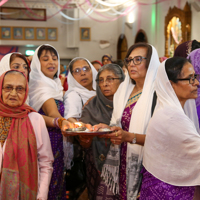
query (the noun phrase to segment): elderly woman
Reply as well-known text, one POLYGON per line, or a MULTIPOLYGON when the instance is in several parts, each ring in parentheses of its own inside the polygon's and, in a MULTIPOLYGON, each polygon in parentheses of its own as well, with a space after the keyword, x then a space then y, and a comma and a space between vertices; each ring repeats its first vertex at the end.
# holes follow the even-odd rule
MULTIPOLYGON (((108 64, 101 67, 97 75, 97 80, 96 78, 97 84, 96 90, 98 95, 92 99, 84 109, 82 114, 81 121, 88 124, 95 125, 100 123, 109 124, 112 115, 113 107, 113 97, 118 88, 120 84, 124 79, 124 74, 120 66, 113 64, 108 64)), ((87 181, 87 184, 89 199, 96 199, 100 198, 104 199, 108 198, 112 199, 116 199, 115 195, 108 189, 103 181, 100 177, 99 172, 102 168, 104 161, 103 157, 105 157, 108 151, 111 143, 103 138, 94 137, 89 143, 85 143, 85 141, 81 141, 81 144, 86 147, 90 146, 92 141, 92 146, 86 152, 87 181), (102 189, 105 192, 101 193, 102 189), (95 179, 95 182, 91 181, 95 179)))
POLYGON ((0 78, 0 91, 1 95, 0 102, 0 125, 1 123, 0 136, 0 164, 1 168, 0 193, 0 198, 5 200, 14 199, 18 200, 21 199, 40 200, 47 199, 48 192, 48 188, 53 170, 52 166, 53 160, 53 156, 49 137, 43 118, 30 107, 24 103, 28 94, 28 85, 27 80, 24 74, 15 70, 4 73, 0 78))
POLYGON ((68 90, 65 94, 64 96, 65 110, 65 118, 69 120, 71 122, 77 122, 80 118, 82 113, 82 109, 83 105, 87 102, 88 99, 96 95, 96 83, 95 81, 97 73, 96 69, 93 66, 87 59, 78 57, 72 60, 69 64, 68 85, 68 90))
POLYGON ((41 114, 55 119, 53 121, 56 127, 48 127, 48 130, 52 147, 53 153, 55 160, 53 166, 54 170, 53 171, 52 177, 49 189, 48 200, 62 199, 66 199, 65 183, 64 178, 64 158, 63 141, 63 137, 60 129, 63 121, 67 121, 63 118, 64 114, 63 93, 63 88, 60 81, 59 77, 60 71, 60 63, 59 56, 55 48, 49 45, 42 45, 37 48, 33 57, 31 64, 30 83, 30 90, 29 94, 30 98, 30 105, 37 111, 41 114))
MULTIPOLYGON (((154 86, 154 82, 159 64, 160 64, 158 55, 156 49, 151 45, 143 43, 138 43, 131 46, 128 51, 125 60, 128 72, 124 81, 119 87, 114 96, 114 108, 110 125, 115 126, 110 129, 115 132, 105 135, 105 137, 111 138, 111 142, 115 145, 111 145, 103 167, 101 176, 103 177, 106 183, 115 194, 120 194, 120 199, 126 200, 127 199, 136 199, 139 191, 140 183, 142 178, 140 173, 142 166, 143 145, 145 140, 146 128, 151 117, 151 113, 153 106, 154 86)), ((103 125, 98 125, 94 130, 95 130, 103 125)))
POLYGON ((200 177, 199 169, 200 161, 200 139, 198 121, 195 103, 194 99, 198 97, 197 88, 199 84, 199 74, 196 74, 192 65, 186 58, 173 57, 163 62, 159 68, 156 80, 155 87, 158 98, 158 103, 156 109, 147 129, 147 133, 144 150, 143 164, 145 168, 143 171, 143 177, 140 200, 153 199, 166 199, 187 200, 200 199, 199 193, 200 177))
MULTIPOLYGON (((187 59, 189 59, 194 68, 196 74, 200 74, 200 48, 198 49, 197 49, 193 51, 188 55, 187 59)), ((196 101, 196 105, 198 117, 199 123, 200 125, 200 89, 198 86, 198 96, 195 101, 196 101)))

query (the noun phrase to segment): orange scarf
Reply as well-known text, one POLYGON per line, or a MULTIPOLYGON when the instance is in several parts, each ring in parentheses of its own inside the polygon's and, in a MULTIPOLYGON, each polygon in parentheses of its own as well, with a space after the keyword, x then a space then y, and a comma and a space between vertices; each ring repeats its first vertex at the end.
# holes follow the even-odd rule
MULTIPOLYGON (((21 199, 26 200, 36 200, 37 196, 38 184, 38 177, 37 154, 37 146, 35 134, 30 120, 27 113, 34 112, 36 111, 24 103, 27 97, 28 93, 28 81, 26 84, 26 94, 22 106, 15 108, 10 107, 4 104, 1 97, 0 100, 0 116, 5 117, 12 117, 12 123, 8 135, 5 146, 5 151, 3 157, 3 165, 1 178, 0 189, 0 199, 8 200, 13 199, 17 200, 21 199)), ((0 93, 2 94, 3 81, 6 73, 4 73, 0 78, 0 93)))

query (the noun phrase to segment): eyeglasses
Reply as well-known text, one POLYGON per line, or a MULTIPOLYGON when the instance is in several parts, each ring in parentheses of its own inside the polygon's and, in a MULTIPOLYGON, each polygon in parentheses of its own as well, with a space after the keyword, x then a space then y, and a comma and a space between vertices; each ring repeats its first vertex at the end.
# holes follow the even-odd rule
POLYGON ((198 74, 194 74, 194 76, 192 77, 187 78, 183 79, 178 79, 176 80, 181 81, 188 80, 190 84, 194 84, 195 83, 195 79, 199 82, 200 75, 198 74))
MULTIPOLYGON (((119 78, 106 78, 105 82, 110 85, 111 84, 113 84, 114 80, 117 79, 121 79, 119 78)), ((104 79, 100 79, 96 80, 99 85, 103 85, 104 81, 104 79)))
POLYGON ((14 89, 15 89, 15 90, 18 94, 22 94, 25 93, 26 90, 27 89, 21 86, 18 86, 14 88, 15 87, 11 86, 6 86, 2 88, 5 90, 3 91, 11 93, 13 90, 14 89))
POLYGON ((91 68, 89 66, 85 66, 82 68, 77 68, 71 72, 75 74, 75 75, 79 75, 81 72, 81 71, 85 72, 89 72, 91 68))
POLYGON ((141 63, 143 59, 148 59, 145 57, 139 56, 135 56, 135 57, 131 59, 127 58, 124 59, 124 62, 126 66, 129 66, 131 62, 132 60, 135 65, 137 65, 141 64, 141 63))

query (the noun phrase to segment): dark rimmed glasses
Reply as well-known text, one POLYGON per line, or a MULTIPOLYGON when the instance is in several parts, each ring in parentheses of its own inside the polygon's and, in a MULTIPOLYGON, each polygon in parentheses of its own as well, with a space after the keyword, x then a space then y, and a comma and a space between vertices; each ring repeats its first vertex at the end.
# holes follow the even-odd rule
POLYGON ((91 68, 89 66, 85 66, 81 68, 77 68, 72 71, 73 74, 77 75, 81 74, 81 71, 85 72, 89 72, 91 68))
POLYGON ((194 76, 192 77, 181 79, 176 79, 179 81, 183 81, 188 80, 189 82, 189 84, 194 84, 195 82, 195 78, 199 83, 200 74, 194 74, 194 76))
POLYGON ((100 86, 104 84, 104 81, 108 84, 110 85, 111 83, 112 85, 115 79, 121 79, 119 78, 106 78, 105 80, 103 79, 98 79, 96 80, 97 82, 100 86))
POLYGON ((132 60, 135 65, 137 65, 141 64, 141 63, 143 59, 148 59, 145 57, 140 56, 136 56, 131 59, 129 58, 125 58, 124 61, 125 65, 127 66, 131 65, 130 64, 132 60))
POLYGON ((21 86, 14 87, 10 85, 9 85, 7 86, 6 86, 2 88, 5 92, 9 92, 10 94, 15 88, 15 90, 18 94, 22 94, 25 93, 26 90, 27 89, 21 86))

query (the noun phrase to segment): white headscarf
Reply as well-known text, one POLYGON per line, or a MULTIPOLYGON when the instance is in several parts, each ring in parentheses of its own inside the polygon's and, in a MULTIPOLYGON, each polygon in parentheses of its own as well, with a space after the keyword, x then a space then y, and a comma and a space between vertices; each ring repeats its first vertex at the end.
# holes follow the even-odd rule
POLYGON ((15 53, 11 53, 7 54, 1 59, 0 64, 0 75, 1 75, 6 72, 10 70, 10 58, 12 55, 13 54, 17 53, 18 55, 18 52, 13 52, 15 53))
MULTIPOLYGON (((60 70, 60 59, 58 54, 58 65, 57 78, 52 79, 45 76, 41 70, 41 65, 38 56, 38 51, 42 45, 36 49, 36 50, 33 56, 31 64, 30 80, 29 84, 29 88, 30 106, 33 107, 37 112, 41 108, 45 101, 46 101, 51 98, 58 100, 63 101, 63 88, 61 84, 61 82, 59 78, 60 70)), ((48 44, 44 44, 47 46, 50 46, 55 49, 55 48, 48 44)))
MULTIPOLYGON (((129 128, 129 132, 141 134, 146 134, 146 129, 149 121, 151 117, 151 110, 154 91, 154 82, 159 64, 160 64, 158 55, 156 50, 152 45, 152 53, 150 61, 146 75, 142 93, 134 108, 132 112, 130 124, 129 128)), ((128 143, 127 150, 127 155, 126 159, 127 163, 127 199, 136 198, 138 190, 138 181, 141 167, 143 147, 141 145, 133 144, 128 143)), ((121 121, 122 115, 130 95, 133 90, 135 86, 132 81, 128 73, 127 72, 125 80, 119 87, 117 91, 114 96, 114 108, 110 125, 116 125, 121 127, 121 121)), ((102 172, 102 176, 107 177, 107 173, 112 173, 114 178, 113 180, 108 177, 111 183, 114 181, 113 187, 117 188, 112 188, 112 191, 118 193, 118 188, 116 186, 119 180, 116 178, 116 174, 119 174, 119 165, 113 172, 113 165, 111 168, 108 163, 108 165, 104 164, 103 168, 104 172, 102 172)), ((111 145, 110 151, 114 151, 116 152, 119 147, 118 145, 114 145, 114 147, 111 145)), ((120 151, 117 155, 119 160, 120 155, 120 151)), ((108 153, 107 159, 111 154, 108 153)))
POLYGON ((196 109, 195 100, 189 100, 185 103, 184 110, 183 109, 170 83, 165 70, 165 61, 160 65, 155 83, 155 87, 157 95, 158 96, 156 109, 148 127, 144 150, 143 164, 150 173, 162 181, 172 185, 181 186, 193 186, 200 185, 200 175, 199 171, 200 161, 200 137, 198 132, 199 130, 197 113, 196 109), (183 111, 187 109, 187 114, 183 111))
MULTIPOLYGON (((10 70, 10 57, 14 54, 22 54, 18 52, 13 52, 8 54, 7 54, 1 59, 0 64, 0 76, 4 73, 10 70)), ((28 105, 29 105, 29 97, 28 95, 25 103, 28 105)))
POLYGON ((68 64, 70 65, 74 60, 78 60, 81 59, 86 61, 89 65, 92 71, 93 81, 92 85, 93 89, 94 90, 89 90, 77 82, 69 70, 67 81, 68 81, 68 91, 64 94, 65 113, 64 115, 66 119, 67 119, 71 117, 76 118, 80 118, 82 113, 82 108, 83 104, 85 104, 88 99, 96 95, 96 81, 97 72, 96 70, 91 63, 87 59, 80 57, 76 57, 68 64))

